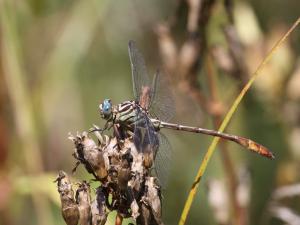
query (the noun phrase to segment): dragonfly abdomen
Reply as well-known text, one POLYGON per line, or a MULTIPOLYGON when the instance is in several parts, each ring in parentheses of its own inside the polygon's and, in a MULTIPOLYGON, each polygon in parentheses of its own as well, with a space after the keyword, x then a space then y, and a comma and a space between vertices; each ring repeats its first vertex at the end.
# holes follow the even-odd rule
POLYGON ((219 132, 218 131, 201 128, 195 127, 186 126, 177 124, 162 122, 160 122, 160 127, 162 128, 166 128, 170 129, 179 130, 190 132, 205 134, 207 135, 219 137, 226 140, 232 141, 248 149, 249 150, 257 153, 268 158, 274 159, 275 158, 272 152, 262 145, 261 145, 256 142, 246 138, 235 135, 219 132))

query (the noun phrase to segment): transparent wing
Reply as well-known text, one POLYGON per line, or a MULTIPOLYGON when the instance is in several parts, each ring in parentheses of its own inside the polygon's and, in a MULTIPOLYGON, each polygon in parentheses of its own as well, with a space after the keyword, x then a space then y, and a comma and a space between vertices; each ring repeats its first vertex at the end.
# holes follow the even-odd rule
POLYGON ((139 109, 137 109, 136 122, 135 121, 134 136, 134 143, 138 151, 143 153, 146 154, 153 154, 153 159, 159 147, 159 141, 157 133, 154 128, 151 121, 149 119, 147 115, 139 109))
POLYGON ((172 118, 175 113, 175 102, 172 95, 169 84, 166 79, 166 76, 163 76, 158 70, 153 79, 152 88, 152 95, 151 102, 149 110, 150 114, 164 121, 168 121, 172 118))
POLYGON ((150 102, 149 106, 149 110, 150 114, 160 119, 165 121, 169 121, 175 112, 175 107, 171 92, 169 88, 168 82, 166 81, 166 77, 161 75, 158 71, 153 78, 152 84, 147 72, 147 70, 144 59, 142 55, 139 51, 134 41, 129 41, 128 48, 131 65, 133 86, 134 95, 137 101, 140 102, 143 91, 145 87, 150 87, 149 98, 150 102))
POLYGON ((147 72, 147 70, 144 59, 142 55, 137 48, 135 42, 133 41, 129 41, 128 48, 129 55, 131 64, 132 75, 133 87, 134 95, 137 101, 141 100, 140 99, 141 92, 143 87, 147 87, 151 88, 151 82, 147 72))
POLYGON ((158 177, 160 181, 160 183, 164 189, 167 185, 170 171, 172 159, 172 148, 166 136, 161 133, 160 132, 158 136, 159 138, 159 149, 156 155, 155 161, 154 166, 155 164, 155 170, 158 177))

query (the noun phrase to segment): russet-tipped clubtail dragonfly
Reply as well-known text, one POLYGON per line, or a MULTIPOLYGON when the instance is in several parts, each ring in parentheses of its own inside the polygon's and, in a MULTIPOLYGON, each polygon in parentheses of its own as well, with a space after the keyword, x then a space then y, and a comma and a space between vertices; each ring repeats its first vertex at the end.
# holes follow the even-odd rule
POLYGON ((175 111, 173 101, 169 94, 170 93, 163 77, 158 72, 154 75, 152 83, 149 78, 143 57, 137 48, 134 41, 130 41, 128 45, 129 56, 131 64, 133 86, 135 101, 126 101, 117 105, 112 105, 111 99, 105 99, 99 106, 101 117, 107 121, 106 130, 110 125, 114 127, 115 132, 119 138, 133 137, 134 143, 138 151, 144 154, 144 166, 152 167, 155 158, 155 165, 160 173, 159 177, 162 178, 165 176, 166 165, 161 165, 167 163, 170 156, 170 146, 165 136, 158 131, 163 128, 204 134, 212 136, 216 136, 226 140, 232 141, 244 147, 249 150, 257 153, 265 157, 273 159, 274 157, 273 153, 264 146, 246 138, 235 135, 220 132, 213 130, 196 127, 182 125, 168 122, 175 111), (157 148, 162 148, 159 152, 157 148))

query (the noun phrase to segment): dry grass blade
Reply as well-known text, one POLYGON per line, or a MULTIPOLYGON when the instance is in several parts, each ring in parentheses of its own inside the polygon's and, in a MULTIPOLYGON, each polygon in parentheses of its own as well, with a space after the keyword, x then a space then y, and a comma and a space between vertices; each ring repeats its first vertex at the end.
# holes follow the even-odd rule
MULTIPOLYGON (((219 132, 223 132, 237 108, 244 96, 263 68, 266 65, 277 50, 283 43, 293 30, 297 27, 300 22, 300 16, 290 29, 286 33, 274 46, 261 63, 253 74, 251 78, 242 90, 235 100, 230 109, 226 115, 221 125, 218 130, 219 132)), ((215 137, 210 145, 200 166, 196 176, 194 182, 190 191, 180 218, 179 225, 185 224, 186 220, 196 193, 201 179, 207 167, 209 161, 211 157, 220 138, 219 137, 215 137)))

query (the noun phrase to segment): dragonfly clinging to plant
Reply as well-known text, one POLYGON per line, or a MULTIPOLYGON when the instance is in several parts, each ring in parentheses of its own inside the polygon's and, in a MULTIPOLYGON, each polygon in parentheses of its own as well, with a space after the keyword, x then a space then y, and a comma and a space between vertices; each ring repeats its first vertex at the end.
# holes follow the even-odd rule
POLYGON ((164 158, 169 157, 170 151, 170 147, 166 138, 158 131, 163 128, 185 131, 204 134, 219 137, 226 140, 232 141, 244 147, 265 157, 273 159, 274 157, 273 153, 263 146, 249 139, 243 137, 202 128, 170 123, 168 121, 172 116, 174 112, 174 105, 172 99, 168 93, 168 88, 162 76, 157 71, 152 82, 149 78, 143 57, 137 48, 134 42, 130 40, 128 48, 131 65, 133 86, 135 101, 126 101, 117 105, 112 105, 111 100, 105 99, 99 106, 101 115, 107 122, 115 126, 119 136, 124 138, 129 136, 134 138, 133 139, 138 151, 143 153, 145 157, 145 164, 151 166, 156 156, 166 163, 164 158), (157 150, 163 148, 159 151, 157 150))

